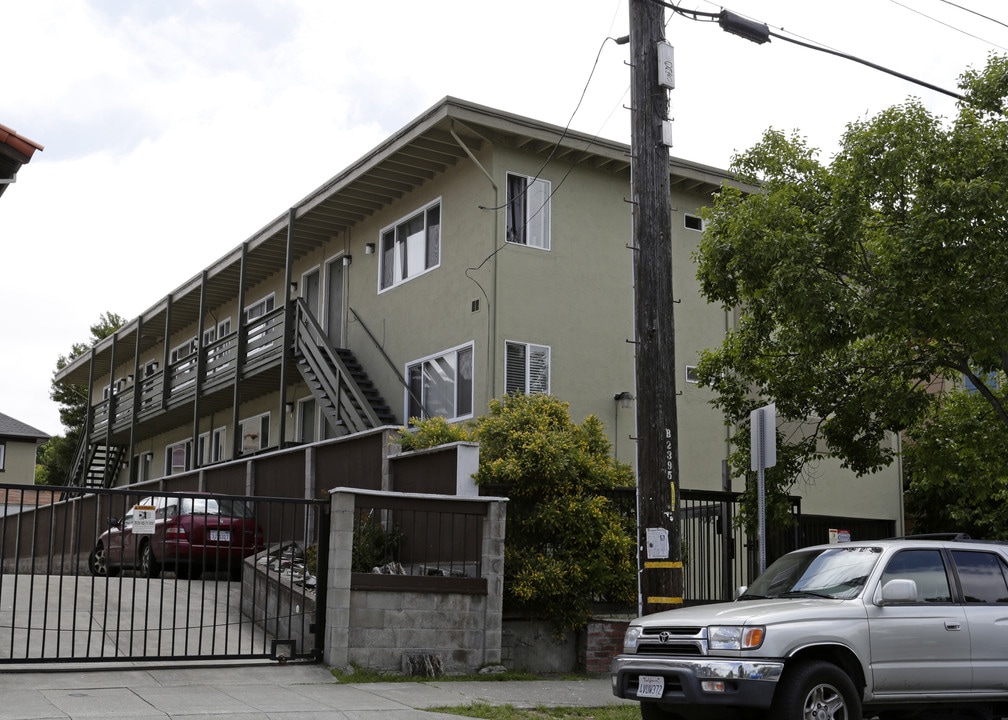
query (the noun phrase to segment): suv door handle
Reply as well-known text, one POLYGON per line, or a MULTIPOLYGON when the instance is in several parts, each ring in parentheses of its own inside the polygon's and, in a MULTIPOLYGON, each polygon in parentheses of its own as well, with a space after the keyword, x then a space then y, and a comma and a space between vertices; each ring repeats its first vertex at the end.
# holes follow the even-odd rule
POLYGON ((946 630, 953 631, 957 631, 961 630, 961 623, 955 621, 945 620, 945 626, 946 630))

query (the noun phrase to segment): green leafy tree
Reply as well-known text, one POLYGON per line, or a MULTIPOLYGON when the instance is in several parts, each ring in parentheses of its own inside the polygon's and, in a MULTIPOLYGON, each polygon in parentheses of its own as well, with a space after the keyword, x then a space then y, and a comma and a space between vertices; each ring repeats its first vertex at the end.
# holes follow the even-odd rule
POLYGON ((35 482, 39 484, 56 485, 65 484, 73 462, 74 456, 87 415, 88 388, 83 385, 56 383, 55 376, 79 356, 89 351, 92 345, 109 336, 125 324, 125 319, 114 313, 107 311, 100 316, 99 321, 90 327, 90 341, 73 344, 69 354, 58 357, 51 387, 50 398, 58 404, 60 419, 66 434, 54 436, 40 448, 35 482))
MULTIPOLYGON (((905 452, 908 489, 905 496, 907 513, 915 532, 966 532, 972 536, 993 539, 1008 539, 1008 428, 998 421, 990 404, 977 393, 960 391, 947 394, 932 405, 923 421, 909 431, 905 452)), ((1003 375, 999 387, 1004 388, 1003 375)))
POLYGON ((513 394, 492 401, 486 414, 469 427, 449 426, 440 418, 414 422, 413 439, 405 441, 414 449, 461 439, 477 439, 480 444, 480 462, 476 483, 499 488, 509 497, 505 549, 504 610, 551 622, 557 633, 583 628, 595 601, 632 605, 636 591, 635 526, 619 513, 605 493, 613 488, 634 485, 631 467, 614 460, 601 421, 591 415, 579 425, 571 421, 568 404, 552 396, 513 394))
MULTIPOLYGON (((1008 124, 1004 111, 1008 84, 1008 57, 991 57, 984 71, 964 73, 959 84, 967 97, 951 122, 935 116, 914 99, 848 125, 837 155, 825 166, 803 138, 770 130, 758 145, 734 158, 733 170, 749 190, 725 186, 705 214, 706 231, 695 257, 703 295, 737 312, 738 322, 721 346, 704 353, 697 371, 701 381, 716 391, 715 405, 747 435, 749 411, 768 401, 775 401, 779 416, 796 420, 784 438, 794 459, 790 473, 818 456, 833 456, 859 475, 875 471, 891 463, 896 450, 885 438, 924 421, 937 397, 930 389, 936 378, 970 378, 990 409, 990 420, 1008 426, 1005 402, 986 381, 991 372, 1008 370, 1008 317, 1003 304, 1008 292, 1008 124)), ((778 484, 782 490, 798 479, 796 474, 778 484)))

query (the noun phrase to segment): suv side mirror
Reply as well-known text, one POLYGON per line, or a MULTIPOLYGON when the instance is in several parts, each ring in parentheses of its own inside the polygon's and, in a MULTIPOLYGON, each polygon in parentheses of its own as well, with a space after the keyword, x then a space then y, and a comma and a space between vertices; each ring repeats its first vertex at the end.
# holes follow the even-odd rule
POLYGON ((911 579, 894 579, 885 583, 882 588, 881 595, 881 604, 886 605, 902 603, 916 603, 918 599, 917 586, 915 581, 911 579))
POLYGON ((740 597, 745 593, 747 589, 747 585, 742 585, 737 588, 735 595, 736 601, 740 597))

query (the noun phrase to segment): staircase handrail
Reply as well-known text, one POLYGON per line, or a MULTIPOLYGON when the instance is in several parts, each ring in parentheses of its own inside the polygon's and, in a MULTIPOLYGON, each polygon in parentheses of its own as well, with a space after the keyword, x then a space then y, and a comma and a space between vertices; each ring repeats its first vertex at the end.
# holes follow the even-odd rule
POLYGON ((70 467, 68 476, 64 484, 67 486, 83 485, 86 474, 86 467, 89 444, 87 434, 83 428, 80 429, 77 446, 74 455, 74 460, 70 467), (79 478, 80 482, 76 482, 79 478))
MULTIPOLYGON (((352 314, 374 346, 378 351, 408 394, 416 403, 421 410, 424 417, 430 417, 431 415, 421 399, 411 389, 408 383, 392 362, 391 358, 386 353, 361 317, 352 307, 348 306, 348 310, 352 314)), ((406 418, 407 425, 410 418, 406 418)))
POLYGON ((326 358, 338 372, 342 383, 355 399, 360 411, 365 414, 372 427, 379 427, 382 423, 371 404, 363 394, 343 361, 329 340, 327 335, 302 298, 298 297, 295 301, 295 325, 294 342, 300 346, 305 357, 312 357, 313 353, 307 351, 314 347, 319 349, 325 354, 326 358), (306 330, 312 333, 312 342, 306 342, 306 330))

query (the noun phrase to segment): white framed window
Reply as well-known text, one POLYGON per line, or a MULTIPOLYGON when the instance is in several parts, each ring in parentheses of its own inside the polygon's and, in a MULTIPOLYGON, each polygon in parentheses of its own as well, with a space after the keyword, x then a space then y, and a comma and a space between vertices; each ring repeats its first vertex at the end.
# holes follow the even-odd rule
POLYGON ((440 235, 441 213, 441 204, 440 199, 421 209, 417 212, 383 229, 380 233, 380 258, 379 291, 386 290, 427 272, 439 266, 441 241, 440 235))
POLYGON ((686 365, 686 371, 685 380, 687 383, 698 384, 697 369, 697 365, 686 365))
POLYGON ((0 472, 6 471, 5 470, 6 445, 6 441, 0 441, 0 472))
POLYGON ((265 448, 269 446, 270 418, 270 413, 265 413, 261 415, 251 417, 241 421, 240 426, 243 453, 252 453, 265 448))
POLYGON ((210 432, 206 432, 199 435, 199 449, 198 453, 201 465, 205 465, 218 462, 224 459, 224 451, 226 436, 226 428, 220 427, 210 432))
POLYGON ((275 309, 275 293, 271 293, 246 307, 244 311, 247 330, 247 355, 252 356, 271 347, 272 342, 261 342, 267 332, 267 322, 255 322, 275 309))
POLYGON ((551 184, 545 180, 512 173, 507 173, 507 223, 506 238, 508 242, 530 246, 546 250, 550 250, 550 204, 551 184))
POLYGON ((203 347, 207 347, 207 376, 226 369, 229 365, 229 350, 231 346, 231 340, 225 341, 215 345, 217 341, 227 337, 231 332, 232 318, 228 317, 218 322, 216 326, 206 329, 203 334, 203 347))
POLYGON ((405 403, 407 418, 442 416, 448 419, 453 419, 471 416, 473 412, 473 344, 466 344, 452 349, 442 354, 418 360, 406 366, 406 375, 408 386, 405 403))
POLYGON ((699 216, 686 213, 688 214, 684 214, 684 225, 686 229, 702 232, 705 227, 703 219, 699 216))
POLYGON ((197 347, 197 338, 195 337, 177 346, 170 351, 169 362, 172 364, 188 358, 196 353, 197 347))
POLYGON ((533 394, 537 393, 548 394, 550 390, 550 346, 505 341, 505 393, 533 394))
POLYGON ((156 360, 152 360, 144 363, 143 373, 143 377, 147 378, 155 374, 159 369, 159 362, 156 360))
POLYGON ((165 475, 168 476, 185 472, 189 470, 189 454, 188 450, 191 445, 191 441, 183 441, 166 446, 165 461, 165 475))
POLYGON ((226 457, 226 427, 219 427, 213 431, 212 435, 211 454, 211 462, 218 462, 223 461, 226 457))

